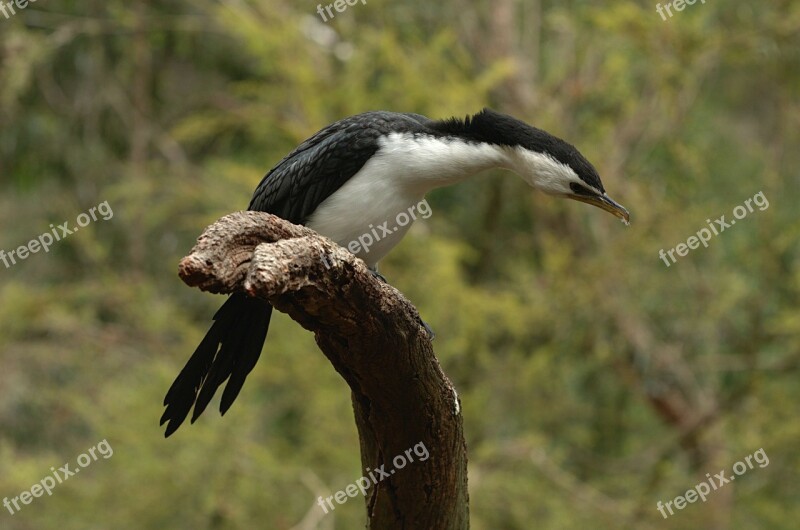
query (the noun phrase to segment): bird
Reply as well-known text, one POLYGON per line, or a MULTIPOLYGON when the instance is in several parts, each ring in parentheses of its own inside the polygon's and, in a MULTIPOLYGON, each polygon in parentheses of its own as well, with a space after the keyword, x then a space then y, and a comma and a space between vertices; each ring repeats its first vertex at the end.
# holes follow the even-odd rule
MULTIPOLYGON (((418 203, 433 189, 454 184, 487 169, 500 168, 514 172, 533 188, 548 195, 567 198, 594 205, 629 223, 629 211, 609 197, 594 166, 570 143, 507 114, 486 108, 471 116, 435 120, 419 114, 372 110, 336 121, 304 141, 281 160, 261 179, 247 209, 271 213, 292 223, 304 225, 344 247, 365 233, 368 226, 378 226, 418 203)), ((270 302, 238 292, 231 294, 214 316, 211 327, 166 394, 160 425, 167 423, 165 438, 177 430, 194 406, 191 423, 201 415, 220 386, 227 381, 219 406, 222 416, 230 408, 260 356, 266 337, 272 312, 270 302)), ((372 247, 354 252, 378 276, 378 263, 403 238, 412 222, 385 236, 372 247)))

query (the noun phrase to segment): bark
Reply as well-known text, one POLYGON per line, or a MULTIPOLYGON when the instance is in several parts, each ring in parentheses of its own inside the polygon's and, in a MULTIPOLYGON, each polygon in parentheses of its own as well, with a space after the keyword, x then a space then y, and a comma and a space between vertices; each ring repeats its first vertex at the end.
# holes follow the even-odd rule
POLYGON ((186 284, 219 294, 242 290, 266 300, 313 333, 321 350, 349 386, 359 435, 363 476, 380 478, 379 468, 390 474, 366 491, 367 528, 378 530, 407 529, 468 529, 467 460, 460 405, 453 386, 440 367, 416 309, 395 289, 375 278, 360 259, 310 229, 262 212, 239 212, 223 217, 205 230, 190 254, 180 262, 179 274, 186 284), (414 461, 397 470, 393 461, 398 455, 414 461), (414 450, 430 454, 424 462, 414 450))

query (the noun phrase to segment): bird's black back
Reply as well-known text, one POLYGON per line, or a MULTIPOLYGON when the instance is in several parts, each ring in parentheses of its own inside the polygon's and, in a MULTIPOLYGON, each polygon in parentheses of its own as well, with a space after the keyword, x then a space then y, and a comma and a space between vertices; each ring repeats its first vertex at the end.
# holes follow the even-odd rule
POLYGON ((359 171, 380 147, 379 138, 393 132, 403 132, 420 133, 425 131, 428 118, 417 114, 407 114, 379 111, 373 111, 349 117, 334 123, 321 130, 298 146, 265 175, 255 191, 248 209, 271 213, 296 224, 304 224, 317 207, 359 171))

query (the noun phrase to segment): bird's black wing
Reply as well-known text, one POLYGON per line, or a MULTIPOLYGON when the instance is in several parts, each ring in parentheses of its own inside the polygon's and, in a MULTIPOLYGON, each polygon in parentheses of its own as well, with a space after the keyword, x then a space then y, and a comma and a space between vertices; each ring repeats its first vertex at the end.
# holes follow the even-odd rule
MULTIPOLYGON (((301 144, 281 161, 264 177, 254 193, 248 209, 271 213, 297 224, 303 224, 319 205, 359 171, 380 146, 378 139, 389 132, 418 131, 423 117, 385 112, 371 112, 344 119, 325 128, 301 144)), ((267 301, 234 292, 214 316, 214 323, 168 391, 164 401, 166 408, 160 423, 168 422, 165 436, 169 436, 180 426, 194 405, 192 423, 204 411, 217 389, 227 380, 219 409, 223 415, 236 398, 247 376, 259 359, 270 321, 272 307, 267 301)))
POLYGON ((281 161, 264 177, 254 193, 249 209, 269 212, 297 224, 303 224, 319 205, 359 171, 380 147, 378 139, 391 132, 418 132, 422 130, 420 119, 424 116, 378 111, 374 111, 346 118, 323 129, 301 144, 281 161))

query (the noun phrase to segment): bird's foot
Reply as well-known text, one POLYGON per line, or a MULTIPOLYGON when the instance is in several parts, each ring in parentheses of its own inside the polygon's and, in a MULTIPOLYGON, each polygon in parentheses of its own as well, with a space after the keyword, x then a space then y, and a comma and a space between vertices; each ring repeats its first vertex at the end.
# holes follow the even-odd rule
MULTIPOLYGON (((432 342, 435 338, 435 333, 429 325, 425 321, 420 318, 420 322, 427 334, 429 338, 432 342)), ((370 273, 376 278, 384 283, 389 283, 387 279, 382 275, 378 272, 377 268, 369 268, 370 273)))
POLYGON ((434 331, 432 329, 425 321, 420 318, 420 321, 422 325, 426 331, 430 340, 432 341, 434 340, 436 335, 434 331))
POLYGON ((376 278, 384 283, 389 283, 388 280, 375 269, 369 268, 370 273, 376 278))

